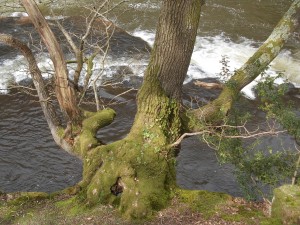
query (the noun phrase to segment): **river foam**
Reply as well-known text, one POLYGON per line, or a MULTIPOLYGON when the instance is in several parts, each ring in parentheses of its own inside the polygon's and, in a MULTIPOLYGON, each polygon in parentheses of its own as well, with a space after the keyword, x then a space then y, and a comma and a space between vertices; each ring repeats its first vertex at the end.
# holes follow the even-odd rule
MULTIPOLYGON (((223 55, 228 59, 228 65, 229 73, 234 73, 234 71, 240 68, 255 52, 261 43, 245 38, 240 38, 239 42, 234 42, 224 34, 222 34, 215 36, 197 37, 195 46, 190 65, 186 82, 196 79, 211 78, 222 79, 221 74, 223 64, 221 62, 223 55)), ((292 55, 290 51, 284 49, 271 64, 266 73, 275 76, 279 73, 283 73, 285 79, 286 78, 297 87, 300 87, 300 81, 299 70, 300 59, 292 55)), ((137 30, 132 34, 146 40, 152 47, 154 42, 155 34, 154 32, 148 31, 137 30)), ((259 80, 261 80, 261 76, 258 76, 255 81, 246 86, 242 91, 247 97, 253 99, 255 97, 253 89, 259 80)), ((278 84, 285 82, 283 78, 274 81, 278 84)))
MULTIPOLYGON (((231 74, 243 65, 247 60, 256 50, 260 43, 244 38, 240 38, 237 43, 233 41, 224 34, 215 36, 197 37, 196 43, 185 83, 195 79, 212 78, 221 79, 222 63, 221 64, 222 57, 227 56, 229 73, 231 74)), ((133 75, 142 76, 148 62, 148 56, 138 58, 128 57, 112 58, 108 56, 104 60, 98 57, 95 61, 95 65, 94 80, 99 76, 111 77, 117 73, 118 68, 122 67, 129 67, 133 75)), ((22 80, 30 78, 28 74, 25 58, 19 55, 11 59, 0 60, 0 90, 3 94, 7 92, 7 85, 12 82, 18 82, 22 80)), ((271 64, 269 69, 265 72, 274 76, 279 73, 283 73, 285 77, 297 87, 300 87, 299 65, 300 61, 296 56, 293 56, 291 52, 287 50, 283 50, 271 64)), ((38 57, 39 66, 45 78, 49 78, 49 72, 53 70, 52 63, 46 53, 40 53, 38 57)), ((155 35, 154 31, 136 29, 132 34, 141 38, 153 46, 155 35)), ((257 79, 245 87, 242 91, 248 98, 253 99, 255 96, 253 89, 261 78, 260 75, 257 79)), ((71 76, 74 73, 74 67, 70 66, 69 68, 71 76)), ((284 79, 278 79, 275 83, 282 83, 284 79)))

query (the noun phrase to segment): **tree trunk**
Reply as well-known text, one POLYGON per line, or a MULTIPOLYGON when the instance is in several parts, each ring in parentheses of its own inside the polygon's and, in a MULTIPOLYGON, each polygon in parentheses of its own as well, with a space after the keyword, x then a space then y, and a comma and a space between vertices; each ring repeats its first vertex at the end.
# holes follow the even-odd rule
POLYGON ((36 29, 40 35, 49 52, 52 61, 54 66, 55 74, 56 94, 60 107, 62 111, 69 121, 72 121, 73 124, 79 124, 81 121, 81 113, 77 105, 76 94, 73 85, 69 81, 67 69, 66 64, 63 53, 57 40, 55 36, 38 8, 36 4, 33 0, 22 0, 21 2, 29 16, 36 29))
POLYGON ((138 109, 133 127, 127 137, 120 141, 114 143, 89 150, 85 156, 83 177, 83 181, 79 184, 88 202, 93 205, 99 202, 117 205, 126 218, 141 218, 151 216, 154 210, 158 210, 165 207, 171 196, 171 192, 175 187, 175 161, 173 149, 168 147, 181 133, 181 121, 180 117, 182 85, 187 72, 195 41, 200 15, 200 10, 203 3, 201 0, 165 0, 162 7, 154 47, 151 54, 151 59, 145 74, 143 84, 138 94, 138 109))

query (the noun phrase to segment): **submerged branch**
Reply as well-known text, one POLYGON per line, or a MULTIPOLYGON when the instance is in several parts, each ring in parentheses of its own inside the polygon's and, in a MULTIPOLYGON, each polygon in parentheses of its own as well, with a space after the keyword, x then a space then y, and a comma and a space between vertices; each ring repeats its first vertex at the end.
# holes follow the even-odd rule
POLYGON ((194 83, 196 86, 203 87, 207 89, 223 89, 223 86, 225 86, 219 83, 207 82, 198 81, 195 81, 194 83))

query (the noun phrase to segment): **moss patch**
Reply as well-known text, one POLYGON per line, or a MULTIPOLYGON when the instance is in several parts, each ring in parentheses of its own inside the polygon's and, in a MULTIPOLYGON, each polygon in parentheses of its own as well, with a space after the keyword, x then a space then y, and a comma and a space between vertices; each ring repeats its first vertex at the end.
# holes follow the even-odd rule
POLYGON ((96 139, 96 134, 98 130, 112 123, 116 115, 115 110, 111 109, 108 108, 94 113, 85 111, 84 114, 86 118, 83 120, 81 133, 75 144, 75 152, 83 157, 86 155, 87 151, 96 146, 99 145, 99 142, 97 138, 96 139))
POLYGON ((273 225, 278 224, 278 220, 270 218, 265 214, 268 208, 268 203, 262 203, 248 202, 241 198, 236 198, 231 196, 227 194, 215 192, 203 191, 178 190, 176 192, 180 199, 191 207, 194 212, 200 212, 203 217, 207 220, 215 220, 217 217, 225 222, 221 224, 271 224, 273 225))
POLYGON ((0 224, 20 224, 24 225, 41 224, 45 225, 60 224, 129 224, 131 223, 122 222, 121 218, 117 216, 116 211, 110 208, 111 207, 100 206, 93 208, 87 207, 79 202, 76 197, 71 197, 63 195, 57 195, 51 199, 35 200, 19 201, 19 204, 11 204, 5 201, 1 201, 0 207, 0 224))
POLYGON ((49 195, 45 193, 34 192, 30 192, 28 193, 15 193, 7 194, 1 193, 0 198, 0 224, 9 224, 13 221, 17 219, 22 217, 26 217, 31 215, 31 209, 39 207, 42 203, 50 198, 50 195, 49 195))
POLYGON ((300 186, 290 185, 284 185, 274 190, 274 198, 272 206, 272 217, 275 218, 279 219, 285 224, 300 224, 300 186))
POLYGON ((232 197, 226 194, 222 193, 203 191, 202 191, 201 191, 179 190, 178 193, 181 197, 182 201, 187 203, 191 206, 193 210, 201 212, 204 216, 208 218, 214 215, 224 206, 230 201, 231 201, 232 197))

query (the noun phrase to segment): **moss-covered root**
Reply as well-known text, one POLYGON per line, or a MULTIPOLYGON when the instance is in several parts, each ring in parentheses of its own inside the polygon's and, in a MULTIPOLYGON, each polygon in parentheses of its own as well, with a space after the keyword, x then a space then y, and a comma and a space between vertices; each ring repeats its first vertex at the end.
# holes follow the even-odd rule
POLYGON ((82 125, 82 130, 78 140, 76 141, 75 148, 75 152, 83 158, 86 154, 88 150, 94 147, 99 144, 99 140, 95 137, 98 130, 112 123, 116 115, 115 111, 112 109, 108 108, 97 112, 96 113, 84 112, 86 119, 83 120, 82 125))
POLYGON ((123 140, 106 146, 101 146, 89 153, 88 161, 85 166, 84 171, 84 177, 88 177, 95 171, 91 171, 95 168, 101 159, 102 162, 101 168, 95 172, 87 186, 87 199, 90 204, 95 204, 99 202, 106 204, 111 204, 120 209, 123 216, 128 219, 138 219, 150 217, 154 211, 158 210, 166 206, 170 197, 171 189, 172 185, 175 180, 174 165, 172 161, 166 160, 166 155, 162 150, 160 151, 148 144, 139 144, 143 142, 137 138, 133 139, 127 138, 123 140))
POLYGON ((284 185, 274 190, 274 197, 272 205, 272 218, 276 218, 281 220, 283 224, 296 224, 294 225, 300 224, 300 186, 290 185, 284 185))

